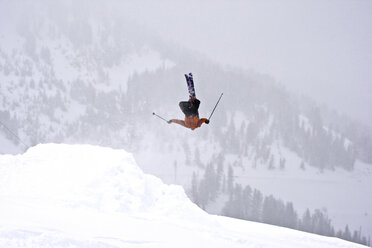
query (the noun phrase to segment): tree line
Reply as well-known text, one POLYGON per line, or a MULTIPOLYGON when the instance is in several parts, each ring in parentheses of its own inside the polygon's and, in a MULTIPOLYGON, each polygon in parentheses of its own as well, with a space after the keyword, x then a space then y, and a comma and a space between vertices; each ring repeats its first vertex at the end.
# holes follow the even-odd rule
POLYGON ((227 199, 219 214, 226 216, 246 220, 269 224, 293 229, 325 236, 334 237, 361 244, 371 246, 371 241, 370 237, 362 235, 362 230, 351 230, 347 224, 343 230, 336 230, 329 217, 326 209, 316 209, 312 212, 308 208, 302 215, 297 212, 292 202, 286 202, 271 195, 265 196, 260 190, 252 188, 248 185, 244 187, 240 184, 234 182, 234 170, 230 165, 226 176, 223 171, 223 164, 220 160, 215 167, 211 162, 205 168, 204 174, 201 178, 195 173, 193 173, 190 194, 190 198, 199 206, 204 209, 219 197, 224 197, 227 199))

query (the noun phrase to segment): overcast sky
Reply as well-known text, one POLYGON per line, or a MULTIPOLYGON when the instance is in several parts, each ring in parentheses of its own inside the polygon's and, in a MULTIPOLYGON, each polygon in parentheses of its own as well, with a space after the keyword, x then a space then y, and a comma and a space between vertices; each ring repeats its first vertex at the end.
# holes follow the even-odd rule
MULTIPOLYGON (((321 104, 323 103, 367 124, 372 125, 372 0, 205 0, 151 0, 99 1, 82 0, 77 3, 70 0, 81 12, 88 6, 111 6, 124 16, 128 16, 158 32, 164 39, 176 41, 186 47, 203 53, 212 59, 223 64, 236 66, 268 74, 291 90, 310 96, 321 104)), ((7 10, 3 10, 0 17, 2 29, 7 27, 7 10)), ((33 3, 29 1, 18 1, 19 5, 24 7, 33 3)), ((46 5, 54 3, 46 0, 39 0, 46 5)))
POLYGON ((192 49, 200 51, 218 62, 250 69, 269 74, 293 91, 305 93, 320 103, 324 103, 368 124, 372 122, 372 0, 366 0, 293 1, 283 0, 261 1, 216 0, 212 1, 147 1, 142 5, 135 1, 129 1, 131 13, 138 20, 158 31, 164 38, 174 40, 192 49))

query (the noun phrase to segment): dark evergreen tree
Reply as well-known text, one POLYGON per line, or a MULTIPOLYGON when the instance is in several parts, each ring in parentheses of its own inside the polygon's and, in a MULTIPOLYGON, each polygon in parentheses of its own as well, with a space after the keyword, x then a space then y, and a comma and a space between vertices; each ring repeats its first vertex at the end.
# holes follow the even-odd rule
POLYGON ((275 225, 277 220, 276 221, 277 211, 276 201, 275 198, 271 195, 266 197, 265 197, 263 202, 262 209, 261 221, 264 223, 271 224, 275 225))
POLYGON ((241 197, 241 185, 237 184, 230 193, 229 195, 229 199, 222 211, 224 215, 235 218, 243 219, 244 218, 243 213, 241 210, 242 207, 241 202, 242 202, 241 197))
MULTIPOLYGON (((224 175, 224 158, 222 154, 222 152, 217 158, 216 165, 217 163, 217 179, 218 189, 220 190, 222 188, 224 175)), ((224 189, 222 189, 222 192, 224 192, 224 189)))
POLYGON ((256 189, 255 188, 253 192, 252 203, 252 211, 251 220, 254 221, 260 221, 261 219, 262 207, 263 201, 263 197, 261 192, 256 189))
POLYGON ((203 181, 205 181, 204 185, 205 183, 206 190, 208 193, 208 201, 212 201, 216 199, 218 191, 219 191, 219 185, 218 176, 214 167, 211 163, 207 165, 204 176, 203 181))
POLYGON ((349 226, 347 225, 346 224, 345 229, 342 235, 342 239, 349 241, 350 241, 352 240, 351 233, 349 229, 349 226))
POLYGON ((358 231, 356 230, 354 230, 352 238, 352 242, 357 243, 361 242, 360 241, 360 236, 358 231))
POLYGON ((311 214, 309 209, 306 209, 305 213, 304 213, 301 221, 300 230, 307 232, 313 232, 314 229, 311 217, 311 214))
POLYGON ((274 162, 274 155, 271 155, 269 160, 268 169, 271 170, 275 169, 274 162))
POLYGON ((230 165, 228 169, 227 185, 227 189, 229 193, 231 193, 233 189, 234 185, 234 171, 231 165, 230 165))
POLYGON ((328 218, 326 210, 322 210, 316 209, 313 214, 312 217, 312 224, 314 229, 313 230, 314 233, 326 236, 332 236, 332 232, 331 223, 330 219, 328 218))
POLYGON ((290 228, 295 229, 298 227, 298 216, 295 210, 294 211, 293 203, 289 202, 288 201, 285 207, 284 221, 283 226, 286 227, 290 228))
POLYGON ((250 186, 248 184, 244 189, 242 193, 243 203, 244 218, 248 220, 251 219, 252 219, 252 190, 250 186))

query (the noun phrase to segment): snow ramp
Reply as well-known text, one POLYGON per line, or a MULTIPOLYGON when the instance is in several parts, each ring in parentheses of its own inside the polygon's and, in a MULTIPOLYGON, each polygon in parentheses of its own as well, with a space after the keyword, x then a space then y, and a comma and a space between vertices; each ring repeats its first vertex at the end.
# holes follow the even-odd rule
POLYGON ((199 208, 188 199, 182 187, 174 185, 166 185, 159 179, 151 175, 144 174, 136 164, 131 154, 122 150, 86 145, 44 144, 30 148, 24 155, 0 155, 0 247, 149 247, 261 247, 363 247, 359 245, 332 238, 328 238, 273 226, 209 215, 199 208))

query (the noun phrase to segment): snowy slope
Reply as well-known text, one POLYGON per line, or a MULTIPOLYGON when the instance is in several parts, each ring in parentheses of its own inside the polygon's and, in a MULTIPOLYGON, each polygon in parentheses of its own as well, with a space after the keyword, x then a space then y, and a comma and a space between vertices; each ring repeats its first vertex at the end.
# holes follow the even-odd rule
POLYGON ((215 247, 339 247, 362 247, 362 246, 333 238, 329 238, 262 224, 209 215, 201 210, 188 199, 180 186, 166 185, 158 178, 143 173, 136 164, 131 154, 124 151, 86 145, 68 145, 46 144, 30 148, 24 155, 0 155, 0 247, 215 247))
MULTIPOLYGON (((66 137, 68 133, 74 137, 85 137, 89 129, 83 122, 89 118, 88 125, 94 125, 91 120, 101 120, 110 116, 110 120, 121 118, 121 114, 126 110, 125 101, 123 97, 127 91, 130 79, 138 74, 152 72, 160 68, 171 68, 176 64, 165 56, 149 43, 137 42, 146 39, 137 32, 133 32, 134 27, 125 20, 112 18, 110 22, 103 21, 104 17, 100 15, 93 17, 88 14, 86 18, 80 19, 78 13, 64 12, 69 13, 70 17, 55 15, 45 10, 44 4, 31 5, 26 14, 21 12, 27 7, 9 3, 9 13, 1 13, 8 22, 0 24, 0 90, 1 94, 0 105, 0 121, 16 134, 27 144, 31 145, 39 143, 50 142, 74 141, 75 138, 66 137), (28 135, 31 133, 36 136, 36 141, 28 135)), ((20 145, 8 148, 8 143, 14 143, 15 139, 0 124, 0 154, 22 152, 24 147, 20 145)), ((56 5, 61 7, 65 5, 60 3, 56 5)))
MULTIPOLYGON (((357 231, 361 225, 364 234, 370 235, 372 231, 371 201, 372 197, 372 170, 370 165, 357 160, 353 171, 347 171, 342 169, 328 170, 321 172, 316 168, 306 165, 304 169, 300 169, 301 158, 281 144, 274 143, 272 151, 276 158, 283 156, 286 160, 286 169, 280 169, 278 163, 275 163, 276 168, 272 170, 267 169, 267 164, 258 164, 254 168, 254 153, 250 153, 246 156, 239 156, 227 153, 224 148, 202 141, 203 137, 198 133, 193 133, 193 137, 188 138, 190 149, 189 159, 194 160, 195 154, 194 145, 198 144, 201 152, 200 156, 203 164, 213 163, 217 169, 218 160, 211 159, 221 153, 225 155, 224 170, 226 174, 229 165, 233 165, 235 182, 240 184, 244 187, 248 185, 259 190, 265 195, 272 195, 293 203, 300 216, 308 209, 312 210, 325 208, 335 228, 343 230, 347 224, 352 229, 357 231)), ((174 183, 182 185, 187 190, 191 190, 192 176, 194 172, 202 179, 206 170, 191 166, 187 166, 185 154, 181 148, 174 147, 171 152, 164 149, 157 149, 158 141, 148 142, 149 146, 148 150, 143 149, 134 153, 138 165, 146 172, 157 176, 167 183, 174 183), (177 168, 174 167, 177 160, 177 168)), ((221 214, 226 201, 215 201, 206 206, 206 211, 213 214, 221 214)), ((180 128, 174 127, 180 133, 184 131, 180 128)))
MULTIPOLYGON (((262 92, 277 92, 270 87, 259 90, 267 80, 259 76, 238 77, 233 73, 209 65, 211 61, 195 62, 199 56, 182 53, 178 47, 172 52, 171 44, 161 42, 141 27, 127 20, 120 8, 117 13, 104 8, 111 5, 105 2, 102 7, 84 6, 72 1, 53 2, 53 7, 43 1, 35 5, 34 1, 29 3, 3 3, 0 16, 6 21, 0 23, 0 119, 28 145, 53 142, 98 144, 113 147, 125 147, 133 152, 139 165, 143 170, 159 177, 167 183, 181 184, 185 189, 189 189, 194 170, 201 177, 205 170, 186 162, 187 158, 192 162, 198 149, 204 165, 218 161, 214 158, 221 154, 225 156, 224 172, 230 164, 234 166, 236 178, 235 182, 254 187, 267 194, 272 194, 286 201, 292 201, 300 214, 306 209, 327 208, 336 228, 343 229, 346 224, 359 231, 360 225, 364 233, 372 234, 371 200, 372 196, 371 166, 357 161, 354 171, 347 172, 342 170, 320 172, 307 165, 305 171, 298 168, 303 158, 294 153, 278 140, 270 144, 276 167, 281 156, 287 160, 285 170, 267 170, 267 164, 263 163, 252 169, 253 159, 258 152, 249 148, 247 154, 230 150, 230 144, 224 143, 225 138, 232 134, 231 129, 240 130, 243 125, 251 122, 262 115, 259 143, 263 141, 273 122, 273 106, 260 105, 261 98, 266 102, 278 95, 262 92), (150 114, 154 111, 168 118, 182 118, 177 103, 187 94, 182 74, 189 71, 194 71, 198 96, 203 101, 199 112, 207 117, 220 91, 226 94, 209 126, 204 126, 190 135, 189 130, 160 122, 150 114), (239 90, 244 94, 244 106, 255 106, 254 111, 247 108, 231 112, 238 105, 233 103, 239 100, 239 90), (242 89, 244 84, 251 92, 247 97, 242 89), (84 11, 72 11, 76 6, 84 11), (154 79, 163 86, 157 88, 154 79), (234 125, 228 125, 229 119, 233 119, 234 125), (234 86, 231 82, 240 82, 234 86)), ((25 149, 9 132, 0 126, 0 154, 21 152, 25 149)), ((69 203, 90 205, 99 203, 88 202, 96 197, 84 192, 76 199, 67 198, 69 203)), ((299 120, 309 133, 313 133, 311 118, 306 113, 300 115, 299 120)), ((219 213, 225 202, 221 202, 218 206, 209 206, 205 209, 213 213, 219 213), (211 211, 212 207, 219 211, 211 211)), ((245 146, 252 140, 238 135, 234 141, 245 146)), ((323 128, 333 136, 341 138, 341 134, 328 127, 323 128)), ((349 147, 351 140, 345 138, 344 146, 349 147)), ((53 198, 55 194, 49 193, 48 198, 53 198)), ((58 174, 52 180, 58 181, 58 174)), ((107 203, 99 208, 107 208, 107 203)), ((44 179, 51 181, 49 175, 44 179)), ((62 196, 69 196, 69 191, 62 196)))

